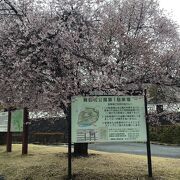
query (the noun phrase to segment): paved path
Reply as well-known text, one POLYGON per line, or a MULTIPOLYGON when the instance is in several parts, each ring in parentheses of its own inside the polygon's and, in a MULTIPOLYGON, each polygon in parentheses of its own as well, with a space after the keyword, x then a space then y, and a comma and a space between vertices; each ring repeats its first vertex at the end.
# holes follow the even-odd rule
MULTIPOLYGON (((109 152, 113 152, 118 153, 118 152, 122 153, 137 154, 142 155, 146 155, 146 144, 140 143, 98 143, 94 144, 89 144, 89 149, 100 151, 109 152)), ((173 158, 180 158, 180 147, 170 146, 161 145, 157 145, 151 144, 151 148, 152 156, 170 157, 173 158)))

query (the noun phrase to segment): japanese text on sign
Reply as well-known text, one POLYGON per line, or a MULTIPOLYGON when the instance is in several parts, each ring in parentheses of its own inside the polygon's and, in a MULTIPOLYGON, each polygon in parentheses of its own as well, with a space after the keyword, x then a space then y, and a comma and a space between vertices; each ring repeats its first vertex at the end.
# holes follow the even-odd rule
POLYGON ((80 143, 87 142, 106 142, 110 141, 135 142, 145 142, 147 138, 146 137, 145 107, 144 102, 144 96, 93 96, 87 97, 77 96, 72 98, 72 110, 71 114, 72 122, 72 142, 76 142, 80 143))

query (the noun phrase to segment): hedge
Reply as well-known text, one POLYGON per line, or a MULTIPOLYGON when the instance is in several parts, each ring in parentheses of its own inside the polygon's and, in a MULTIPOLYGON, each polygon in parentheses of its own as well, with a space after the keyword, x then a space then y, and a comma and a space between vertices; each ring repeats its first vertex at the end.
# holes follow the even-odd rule
POLYGON ((176 144, 180 144, 180 126, 176 125, 170 125, 172 126, 167 126, 151 127, 150 130, 150 140, 152 141, 156 141, 164 143, 176 144))

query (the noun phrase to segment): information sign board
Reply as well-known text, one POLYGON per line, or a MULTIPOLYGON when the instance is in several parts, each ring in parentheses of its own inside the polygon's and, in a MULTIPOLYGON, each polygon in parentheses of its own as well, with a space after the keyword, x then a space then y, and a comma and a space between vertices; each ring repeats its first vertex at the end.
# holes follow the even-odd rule
POLYGON ((22 132, 23 130, 23 115, 24 113, 23 112, 25 111, 21 110, 14 110, 16 111, 12 111, 11 114, 11 132, 22 132))
POLYGON ((8 126, 8 112, 0 112, 0 132, 7 132, 8 126))
POLYGON ((129 142, 146 142, 147 140, 146 126, 145 115, 145 110, 144 97, 142 96, 86 96, 84 97, 80 96, 72 97, 71 104, 71 110, 72 132, 72 142, 76 143, 91 142, 110 142, 114 141, 129 142))

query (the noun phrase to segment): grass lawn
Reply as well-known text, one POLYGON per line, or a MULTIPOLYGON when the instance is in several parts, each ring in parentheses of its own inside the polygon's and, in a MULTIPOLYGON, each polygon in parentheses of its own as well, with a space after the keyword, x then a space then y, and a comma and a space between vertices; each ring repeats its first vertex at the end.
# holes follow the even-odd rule
MULTIPOLYGON (((35 145, 29 145, 29 154, 26 156, 21 156, 21 145, 14 144, 12 153, 5 153, 5 146, 0 146, 0 175, 4 176, 5 180, 63 180, 67 174, 67 147, 58 147, 35 145)), ((87 158, 73 158, 73 172, 75 179, 80 180, 127 180, 125 179, 134 180, 143 180, 147 179, 147 160, 146 156, 135 155, 131 155, 118 153, 108 153, 93 151, 89 151, 90 156, 87 158)), ((163 158, 157 157, 152 157, 153 169, 153 175, 155 180, 180 180, 180 159, 163 158)))

